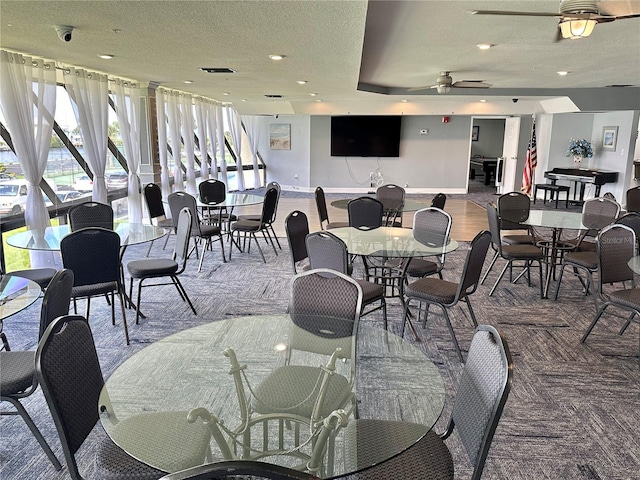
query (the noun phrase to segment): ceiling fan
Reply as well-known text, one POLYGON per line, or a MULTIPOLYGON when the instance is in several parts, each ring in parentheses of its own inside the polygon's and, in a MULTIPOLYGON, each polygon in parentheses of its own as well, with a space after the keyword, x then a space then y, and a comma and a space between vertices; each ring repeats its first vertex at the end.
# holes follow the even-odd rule
POLYGON ((559 17, 560 19, 558 26, 556 41, 567 38, 574 39, 588 37, 592 32, 596 24, 612 22, 618 20, 640 17, 640 13, 624 14, 616 15, 607 10, 612 7, 621 6, 619 2, 601 2, 594 0, 560 0, 559 13, 543 12, 509 11, 483 10, 476 10, 468 12, 475 15, 493 15, 524 16, 559 17))
POLYGON ((438 76, 434 85, 412 88, 407 91, 414 91, 428 89, 437 89, 438 94, 445 94, 450 92, 451 88, 489 88, 491 85, 480 80, 467 80, 454 82, 449 71, 441 71, 439 76, 438 76))

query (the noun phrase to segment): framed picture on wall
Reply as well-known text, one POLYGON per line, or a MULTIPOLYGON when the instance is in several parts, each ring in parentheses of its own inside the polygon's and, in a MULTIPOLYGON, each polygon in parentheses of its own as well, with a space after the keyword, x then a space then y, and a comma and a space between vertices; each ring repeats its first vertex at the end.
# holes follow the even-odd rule
POLYGON ((471 135, 472 141, 478 141, 479 137, 479 126, 473 126, 472 129, 472 137, 471 135))
POLYGON ((290 124, 270 124, 270 149, 275 150, 291 150, 290 124))
POLYGON ((615 151, 616 149, 618 126, 608 126, 603 128, 602 149, 605 151, 615 151))

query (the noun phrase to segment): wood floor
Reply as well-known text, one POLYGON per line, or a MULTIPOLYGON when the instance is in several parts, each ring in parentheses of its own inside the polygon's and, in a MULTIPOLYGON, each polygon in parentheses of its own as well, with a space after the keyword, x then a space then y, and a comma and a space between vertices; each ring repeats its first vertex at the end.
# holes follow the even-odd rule
MULTIPOLYGON (((445 209, 452 217, 452 226, 451 237, 459 241, 471 241, 479 231, 488 229, 486 210, 478 205, 468 200, 460 199, 448 199, 445 209)), ((303 211, 308 217, 311 232, 320 230, 318 216, 313 196, 307 198, 291 198, 281 197, 279 201, 276 225, 274 225, 277 237, 286 237, 284 229, 284 220, 291 211, 298 210, 303 211)), ((327 201, 329 218, 332 222, 347 221, 347 211, 333 207, 327 201)), ((246 214, 259 214, 261 210, 261 205, 238 208, 233 213, 246 214)), ((403 216, 403 225, 411 228, 414 212, 405 212, 403 216)), ((426 202, 425 207, 430 206, 426 202)))

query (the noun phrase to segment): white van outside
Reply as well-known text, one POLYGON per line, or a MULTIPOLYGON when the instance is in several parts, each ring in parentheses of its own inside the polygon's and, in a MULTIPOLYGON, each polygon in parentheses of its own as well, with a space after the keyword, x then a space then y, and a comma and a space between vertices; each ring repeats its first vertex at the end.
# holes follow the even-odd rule
POLYGON ((23 213, 26 205, 27 197, 28 184, 26 180, 7 180, 0 182, 0 216, 9 215, 17 215, 23 213))

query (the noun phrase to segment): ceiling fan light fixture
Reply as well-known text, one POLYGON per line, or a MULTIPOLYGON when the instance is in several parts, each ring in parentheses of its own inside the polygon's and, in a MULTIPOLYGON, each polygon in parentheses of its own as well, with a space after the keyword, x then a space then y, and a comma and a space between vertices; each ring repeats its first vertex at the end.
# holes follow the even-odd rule
POLYGON ((450 92, 452 86, 443 84, 438 84, 436 88, 437 88, 437 93, 440 94, 446 94, 450 92))
POLYGON ((597 22, 595 19, 585 19, 565 18, 560 23, 560 27, 563 39, 572 39, 585 38, 591 35, 597 22))

